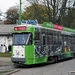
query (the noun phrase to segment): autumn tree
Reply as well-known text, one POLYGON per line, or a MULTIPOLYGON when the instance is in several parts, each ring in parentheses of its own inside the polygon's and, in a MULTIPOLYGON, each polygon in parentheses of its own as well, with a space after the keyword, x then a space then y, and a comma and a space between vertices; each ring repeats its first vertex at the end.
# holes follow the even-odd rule
POLYGON ((18 9, 14 6, 10 8, 9 8, 6 13, 6 19, 8 20, 4 21, 4 23, 11 24, 15 24, 17 19, 18 19, 18 9))
POLYGON ((42 23, 44 21, 48 21, 48 15, 46 13, 45 6, 44 6, 40 4, 35 4, 37 3, 30 5, 32 6, 27 7, 23 13, 22 17, 24 18, 22 19, 34 19, 38 20, 39 23, 42 23))

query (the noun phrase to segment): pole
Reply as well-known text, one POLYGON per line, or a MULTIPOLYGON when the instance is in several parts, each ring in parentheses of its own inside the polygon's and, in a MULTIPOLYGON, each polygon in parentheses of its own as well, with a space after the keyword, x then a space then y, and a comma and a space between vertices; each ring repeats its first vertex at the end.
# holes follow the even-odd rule
POLYGON ((21 8, 22 4, 22 0, 20 0, 20 4, 19 15, 19 23, 17 24, 21 25, 21 24, 22 19, 21 21, 22 16, 21 18, 22 10, 21 8))
POLYGON ((61 22, 60 24, 62 25, 62 14, 61 17, 60 23, 61 22))

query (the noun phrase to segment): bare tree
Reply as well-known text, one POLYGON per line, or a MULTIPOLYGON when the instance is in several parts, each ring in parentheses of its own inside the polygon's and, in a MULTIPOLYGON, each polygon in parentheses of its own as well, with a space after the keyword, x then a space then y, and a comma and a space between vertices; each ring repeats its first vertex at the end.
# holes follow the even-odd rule
MULTIPOLYGON (((46 10, 46 12, 48 16, 48 20, 49 22, 52 21, 54 23, 56 23, 56 20, 58 12, 59 5, 61 1, 62 0, 30 0, 32 1, 28 0, 26 1, 28 1, 32 4, 39 4, 39 3, 44 5, 46 10)), ((34 6, 35 11, 37 12, 37 7, 36 10, 34 6)), ((40 12, 39 10, 38 12, 40 12)))
POLYGON ((0 9, 0 16, 2 16, 2 11, 0 9))
MULTIPOLYGON (((68 25, 69 22, 67 22, 67 20, 65 19, 66 18, 66 15, 68 17, 67 14, 68 14, 68 12, 71 8, 75 8, 75 0, 26 0, 30 2, 30 4, 41 4, 45 6, 45 9, 48 16, 48 22, 53 22, 53 23, 57 23, 63 26, 66 24, 68 25), (64 19, 66 22, 64 22, 64 19), (67 23, 66 22, 67 22, 67 23)), ((36 10, 39 8, 37 6, 35 12, 37 12, 37 15, 38 15, 38 12, 40 13, 41 8, 39 11, 36 10)), ((71 13, 71 15, 73 14, 71 13)), ((74 24, 73 22, 72 24, 74 24)), ((35 8, 35 7, 34 7, 35 8)), ((72 11, 73 12, 73 11, 72 11)), ((39 16, 38 16, 39 17, 39 16)), ((70 18, 70 17, 69 17, 70 18)), ((69 27, 70 27, 70 26, 69 27)))

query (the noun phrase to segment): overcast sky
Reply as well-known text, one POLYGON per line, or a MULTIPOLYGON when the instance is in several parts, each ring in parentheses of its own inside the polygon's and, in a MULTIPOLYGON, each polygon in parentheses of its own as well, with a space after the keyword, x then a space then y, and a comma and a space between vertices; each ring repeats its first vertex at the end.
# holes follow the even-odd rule
POLYGON ((12 6, 16 5, 16 2, 19 0, 0 0, 0 9, 2 12, 6 12, 6 10, 10 8, 12 6))
MULTIPOLYGON (((7 9, 8 9, 13 6, 18 5, 19 5, 20 0, 0 0, 0 9, 3 13, 7 11, 7 9)), ((24 2, 26 2, 26 0, 22 0, 22 4, 24 2)))

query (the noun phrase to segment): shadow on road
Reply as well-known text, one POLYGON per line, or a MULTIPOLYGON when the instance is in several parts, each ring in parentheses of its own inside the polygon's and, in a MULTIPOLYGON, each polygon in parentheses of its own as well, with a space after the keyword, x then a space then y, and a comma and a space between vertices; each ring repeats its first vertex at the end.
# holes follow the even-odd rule
POLYGON ((26 68, 27 69, 34 68, 45 67, 46 66, 58 64, 64 62, 71 60, 73 59, 71 58, 63 60, 57 62, 51 63, 44 63, 31 65, 19 65, 21 66, 17 65, 18 66, 14 65, 14 68, 25 69, 26 68))

